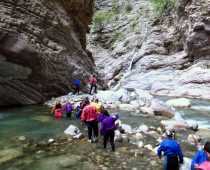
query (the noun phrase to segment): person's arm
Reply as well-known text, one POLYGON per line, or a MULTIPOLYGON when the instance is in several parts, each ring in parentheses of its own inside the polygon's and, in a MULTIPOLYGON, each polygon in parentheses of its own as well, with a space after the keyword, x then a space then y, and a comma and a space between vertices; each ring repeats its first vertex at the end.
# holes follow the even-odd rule
POLYGON ((84 123, 86 115, 86 111, 83 109, 81 116, 81 124, 84 123))
POLYGON ((160 145, 160 146, 157 151, 157 153, 160 159, 161 157, 162 149, 163 141, 160 145))
POLYGON ((114 121, 118 120, 119 118, 119 116, 116 112, 115 116, 113 116, 114 121))
POLYGON ((102 121, 99 133, 101 134, 99 135, 103 135, 104 134, 104 130, 105 126, 104 122, 102 121))

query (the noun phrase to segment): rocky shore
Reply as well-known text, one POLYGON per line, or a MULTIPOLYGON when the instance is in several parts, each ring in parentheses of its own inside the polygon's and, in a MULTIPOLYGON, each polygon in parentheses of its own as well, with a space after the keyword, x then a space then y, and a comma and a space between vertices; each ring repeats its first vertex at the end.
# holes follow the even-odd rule
MULTIPOLYGON (((164 133, 166 129, 175 130, 177 139, 180 143, 183 149, 185 158, 185 162, 181 169, 189 169, 190 165, 190 158, 192 158, 196 151, 201 148, 204 141, 202 141, 202 137, 198 135, 198 131, 202 131, 196 123, 190 124, 183 119, 176 111, 175 107, 191 107, 190 100, 185 98, 180 98, 169 100, 166 103, 151 95, 147 92, 139 89, 130 89, 128 90, 124 89, 120 89, 116 91, 98 91, 98 93, 93 96, 87 95, 86 94, 76 95, 71 94, 61 97, 62 103, 70 102, 75 104, 75 107, 84 97, 88 97, 91 99, 98 98, 106 109, 119 112, 119 116, 122 110, 129 112, 126 114, 130 114, 130 112, 134 112, 140 116, 139 119, 155 119, 159 124, 154 126, 145 124, 140 124, 139 127, 133 127, 125 122, 119 120, 120 128, 124 132, 117 130, 115 132, 115 141, 120 144, 116 144, 123 147, 117 147, 117 152, 121 153, 122 152, 133 156, 134 157, 139 156, 143 157, 148 155, 156 160, 150 162, 150 165, 162 164, 160 160, 156 159, 156 151, 160 143, 164 137, 164 133)), ((76 127, 71 125, 65 132, 68 139, 81 140, 86 139, 85 134, 81 134, 80 130, 76 127)), ((45 103, 49 106, 53 106, 55 99, 53 99, 45 103)))

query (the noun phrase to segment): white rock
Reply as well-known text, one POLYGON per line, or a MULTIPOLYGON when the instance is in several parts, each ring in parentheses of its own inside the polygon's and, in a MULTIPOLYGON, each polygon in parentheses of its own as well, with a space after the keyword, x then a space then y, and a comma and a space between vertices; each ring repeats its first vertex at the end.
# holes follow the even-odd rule
POLYGON ((80 133, 80 131, 76 126, 72 125, 70 125, 64 132, 65 134, 73 136, 78 135, 76 134, 80 133))
POLYGON ((132 110, 133 111, 138 109, 138 106, 127 104, 121 104, 120 103, 119 108, 123 110, 128 110, 128 111, 132 110))
POLYGON ((123 140, 122 134, 121 134, 119 130, 116 130, 115 132, 115 136, 114 141, 118 142, 122 142, 123 140))
POLYGON ((174 120, 163 120, 162 119, 161 124, 165 126, 167 130, 172 130, 173 129, 174 130, 182 128, 187 128, 188 126, 186 122, 174 120))
POLYGON ((134 141, 138 141, 143 139, 145 137, 140 133, 135 133, 137 134, 133 134, 130 138, 130 140, 134 141))
POLYGON ((185 98, 178 98, 180 99, 176 99, 168 100, 166 103, 167 105, 177 107, 190 107, 191 103, 190 105, 190 100, 185 98))
POLYGON ((75 139, 83 139, 84 138, 84 134, 82 133, 80 133, 76 135, 72 138, 75 139))
POLYGON ((153 115, 154 115, 154 112, 152 108, 148 107, 142 107, 141 106, 140 111, 146 114, 153 115))
POLYGON ((121 123, 121 128, 126 132, 124 133, 131 134, 133 133, 133 131, 130 125, 122 124, 121 123))
POLYGON ((144 101, 151 101, 153 97, 152 95, 151 95, 146 91, 140 89, 136 89, 135 91, 138 95, 139 97, 138 98, 144 101))
POLYGON ((18 140, 22 141, 26 140, 26 137, 24 136, 20 136, 19 135, 18 140))
POLYGON ((48 140, 49 143, 53 143, 55 140, 51 138, 51 139, 48 140))
POLYGON ((139 132, 147 133, 148 129, 149 129, 148 126, 144 125, 142 125, 138 127, 139 128, 134 131, 139 132))
POLYGON ((144 146, 142 141, 139 141, 138 144, 138 148, 140 149, 144 146))
POLYGON ((148 144, 149 145, 145 145, 144 148, 148 148, 146 149, 153 151, 153 149, 152 145, 148 144))
POLYGON ((131 105, 136 106, 137 109, 139 107, 139 105, 138 101, 134 100, 130 102, 131 105))

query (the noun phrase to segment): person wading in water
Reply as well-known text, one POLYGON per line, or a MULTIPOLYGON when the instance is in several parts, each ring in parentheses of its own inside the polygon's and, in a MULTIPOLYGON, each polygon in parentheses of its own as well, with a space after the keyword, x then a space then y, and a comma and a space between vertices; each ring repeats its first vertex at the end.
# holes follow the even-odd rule
POLYGON ((59 118, 63 117, 62 116, 62 107, 61 100, 60 99, 56 99, 56 101, 55 105, 52 110, 51 113, 55 112, 54 113, 54 117, 59 118))
POLYGON ((179 144, 178 143, 174 138, 173 140, 174 134, 169 130, 167 130, 166 133, 166 139, 164 139, 161 143, 159 149, 158 147, 157 153, 160 159, 161 159, 161 153, 164 152, 164 170, 178 170, 178 164, 179 162, 182 163, 183 163, 183 156, 182 151, 179 144), (179 156, 179 161, 178 163, 178 158, 179 156))

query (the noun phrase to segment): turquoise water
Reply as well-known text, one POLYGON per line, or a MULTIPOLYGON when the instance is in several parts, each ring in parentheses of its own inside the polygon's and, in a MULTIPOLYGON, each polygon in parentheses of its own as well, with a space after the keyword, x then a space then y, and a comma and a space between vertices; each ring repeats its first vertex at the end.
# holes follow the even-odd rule
MULTIPOLYGON (((39 106, 30 106, 15 108, 4 109, 0 110, 0 169, 7 170, 21 170, 30 169, 35 170, 39 169, 43 170, 48 169, 52 170, 65 169, 101 169, 105 168, 114 169, 129 169, 143 167, 147 169, 151 169, 151 167, 158 166, 162 167, 162 165, 158 164, 158 160, 150 165, 149 162, 154 160, 143 156, 145 151, 141 151, 141 153, 136 153, 136 146, 126 143, 116 143, 117 151, 116 153, 111 153, 109 144, 106 152, 102 147, 102 140, 100 139, 98 144, 93 144, 87 143, 87 138, 79 141, 66 141, 64 137, 64 130, 71 124, 76 125, 87 136, 87 131, 86 127, 80 125, 80 120, 76 119, 73 112, 72 118, 68 120, 64 117, 60 119, 55 119, 50 113, 51 110, 47 107, 38 105, 39 106), (48 139, 54 138, 60 147, 48 145, 48 139), (27 140, 18 140, 24 136, 27 140)), ((120 111, 119 115, 120 115, 122 123, 129 124, 134 128, 142 124, 148 123, 150 125, 159 126, 159 121, 142 117, 135 113, 131 113, 124 111, 120 111)))
MULTIPOLYGON (((98 144, 93 144, 87 143, 87 138, 83 140, 77 141, 78 140, 68 141, 64 140, 64 130, 71 124, 75 125, 87 136, 87 131, 86 127, 80 125, 80 120, 76 119, 73 112, 72 118, 68 120, 64 117, 60 119, 55 119, 50 113, 51 110, 47 107, 38 105, 39 106, 32 106, 4 109, 0 110, 0 169, 3 170, 39 170, 79 169, 127 169, 147 169, 149 170, 154 168, 162 170, 162 160, 159 160, 154 154, 148 153, 144 150, 137 149, 137 146, 125 142, 121 143, 116 143, 117 152, 114 153, 110 152, 110 145, 106 151, 102 147, 102 140, 100 139, 98 144), (51 138, 55 139, 58 145, 49 145, 47 141, 51 138), (24 136, 27 140, 18 140, 24 136)), ((177 112, 181 113, 184 118, 191 121, 199 121, 205 125, 208 125, 210 121, 209 102, 207 101, 191 100, 192 108, 180 108, 177 112)), ((122 123, 130 125, 134 128, 144 124, 148 126, 153 126, 158 127, 163 117, 157 117, 153 118, 144 116, 135 112, 112 110, 113 113, 118 112, 122 123)), ((202 132, 206 138, 210 138, 209 132, 202 132)), ((155 143, 146 138, 144 142, 146 142, 155 145, 155 143)), ((189 154, 193 155, 194 151, 189 154)), ((185 150, 189 150, 186 146, 185 150)), ((167 98, 162 100, 167 100, 167 98)))

